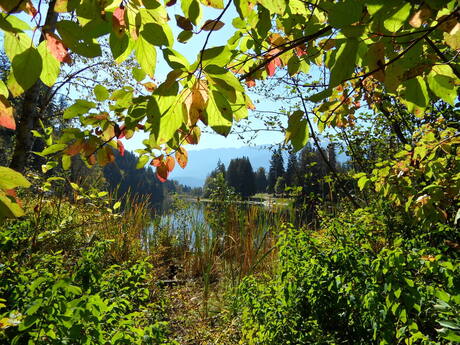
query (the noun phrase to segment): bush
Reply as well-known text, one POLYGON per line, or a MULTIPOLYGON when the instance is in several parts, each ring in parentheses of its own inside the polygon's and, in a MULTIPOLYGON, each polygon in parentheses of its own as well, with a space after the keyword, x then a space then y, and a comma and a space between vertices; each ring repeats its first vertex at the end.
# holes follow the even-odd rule
MULTIPOLYGON (((457 254, 451 251, 448 246, 429 247, 423 239, 407 239, 395 233, 390 244, 383 236, 386 225, 365 210, 360 210, 351 216, 329 219, 321 236, 316 233, 284 227, 279 241, 280 263, 277 278, 272 282, 257 281, 253 278, 247 278, 240 287, 240 296, 243 307, 243 340, 249 344, 452 344, 460 342, 460 265, 457 254)), ((448 233, 456 230, 440 225, 438 231, 448 233)))

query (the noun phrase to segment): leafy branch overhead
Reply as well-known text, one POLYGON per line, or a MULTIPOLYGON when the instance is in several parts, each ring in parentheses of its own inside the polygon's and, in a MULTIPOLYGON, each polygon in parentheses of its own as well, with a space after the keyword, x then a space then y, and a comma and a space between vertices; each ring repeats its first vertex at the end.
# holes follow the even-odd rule
MULTIPOLYGON (((396 96, 413 115, 421 119, 425 118, 428 103, 439 99, 452 105, 456 102, 460 74, 456 57, 460 49, 460 15, 457 1, 426 1, 421 4, 394 0, 320 0, 313 2, 297 0, 236 0, 225 3, 221 0, 192 0, 159 2, 155 0, 109 1, 75 0, 57 0, 49 3, 54 7, 46 14, 42 6, 36 10, 30 0, 20 2, 18 6, 11 6, 9 1, 1 1, 0 27, 4 34, 4 50, 12 65, 6 83, 0 83, 0 125, 12 130, 16 128, 13 111, 8 99, 19 96, 39 82, 53 88, 64 64, 71 64, 75 56, 84 57, 88 63, 102 55, 102 43, 108 41, 113 60, 119 64, 128 59, 135 59, 140 67, 133 69, 133 78, 147 90, 139 95, 131 86, 110 91, 100 84, 94 89, 95 101, 78 100, 65 111, 64 119, 78 119, 83 126, 66 130, 57 143, 63 157, 79 154, 90 164, 106 164, 113 161, 112 147, 123 153, 124 147, 120 139, 128 139, 141 130, 149 135, 140 151, 140 166, 151 161, 160 180, 165 180, 174 166, 169 158, 174 157, 182 168, 186 164, 184 144, 198 144, 200 127, 207 126, 223 136, 229 135, 233 124, 248 116, 248 109, 255 108, 245 90, 264 80, 286 72, 294 79, 307 74, 311 68, 321 70, 325 79, 322 87, 314 86, 318 93, 305 99, 315 104, 318 128, 333 127, 341 128, 353 126, 359 114, 360 103, 366 101, 369 108, 379 111, 379 100, 384 95, 396 96), (203 37, 204 44, 195 61, 189 61, 174 48, 176 41, 185 45, 194 36, 203 37), (233 36, 220 46, 208 46, 209 37, 224 27, 233 27, 233 36), (157 58, 162 58, 171 69, 160 84, 154 81, 157 58), (57 20, 50 25, 32 27, 20 12, 30 15, 34 24, 40 16, 54 14, 57 20), (221 12, 216 18, 203 18, 207 5, 221 12), (223 13, 238 13, 231 23, 223 21, 223 13), (174 25, 183 30, 175 38, 173 29, 174 25), (169 159, 154 164, 162 155, 169 159), (172 9, 182 12, 173 17, 172 9)), ((286 141, 299 151, 309 140, 305 109, 297 109, 289 118, 286 141)))

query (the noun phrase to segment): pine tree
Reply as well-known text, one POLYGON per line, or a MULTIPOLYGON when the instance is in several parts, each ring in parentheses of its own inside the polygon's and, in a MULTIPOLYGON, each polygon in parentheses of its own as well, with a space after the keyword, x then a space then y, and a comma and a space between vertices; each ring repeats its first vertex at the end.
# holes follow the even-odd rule
POLYGON ((232 159, 229 164, 227 171, 227 181, 229 185, 235 189, 241 196, 246 197, 250 196, 254 194, 256 190, 255 185, 255 176, 250 162, 247 157, 232 159))
POLYGON ((270 166, 268 176, 268 191, 269 193, 273 193, 276 182, 278 178, 278 177, 283 176, 285 172, 284 169, 284 162, 282 154, 281 148, 279 148, 273 152, 270 162, 270 166))
POLYGON ((256 192, 259 193, 265 193, 267 190, 267 186, 268 184, 266 175, 265 168, 261 167, 259 167, 255 174, 255 178, 256 192))
POLYGON ((298 173, 298 164, 297 157, 296 153, 292 152, 289 156, 287 164, 287 167, 285 175, 285 180, 286 186, 294 186, 298 184, 297 171, 298 173))

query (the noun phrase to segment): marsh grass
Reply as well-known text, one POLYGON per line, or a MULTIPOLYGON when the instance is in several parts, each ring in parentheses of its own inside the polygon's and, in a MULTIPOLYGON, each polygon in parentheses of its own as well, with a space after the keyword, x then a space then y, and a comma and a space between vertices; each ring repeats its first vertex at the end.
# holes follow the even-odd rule
POLYGON ((207 318, 220 312, 230 304, 222 298, 230 291, 236 291, 238 286, 244 277, 250 274, 261 274, 271 272, 276 264, 277 256, 276 245, 279 225, 290 220, 290 212, 285 207, 275 206, 267 208, 256 205, 237 203, 227 203, 216 208, 209 204, 201 203, 192 203, 177 199, 171 206, 171 213, 154 218, 148 234, 149 251, 157 258, 153 261, 162 262, 162 274, 165 279, 192 280, 201 282, 202 290, 201 315, 207 318), (169 275, 171 271, 175 272, 175 276, 169 275))

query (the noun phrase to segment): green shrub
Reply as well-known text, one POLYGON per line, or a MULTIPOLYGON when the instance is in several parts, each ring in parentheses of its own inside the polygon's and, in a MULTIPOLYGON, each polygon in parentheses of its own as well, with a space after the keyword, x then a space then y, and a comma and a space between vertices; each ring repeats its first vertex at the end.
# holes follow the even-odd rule
POLYGON ((78 257, 59 251, 47 253, 39 252, 31 253, 27 250, 14 251, 13 248, 21 247, 18 241, 22 241, 21 231, 16 230, 27 228, 27 222, 20 226, 16 225, 11 229, 3 229, 1 242, 2 248, 9 248, 8 256, 3 255, 0 271, 0 344, 167 344, 171 344, 167 337, 168 325, 163 321, 164 316, 149 288, 152 283, 150 273, 152 267, 145 259, 134 262, 125 262, 119 265, 110 265, 107 252, 110 248, 111 241, 101 241, 87 244, 78 257))
MULTIPOLYGON (((240 297, 243 308, 243 343, 254 344, 452 344, 460 342, 460 265, 458 256, 444 247, 430 247, 425 240, 408 240, 394 233, 391 244, 378 234, 378 229, 386 225, 361 209, 350 217, 330 219, 326 225, 327 229, 319 239, 316 233, 284 227, 278 244, 280 251, 280 265, 276 279, 272 281, 257 281, 253 278, 246 278, 240 288, 240 297)), ((454 230, 445 228, 445 232, 454 230)))

